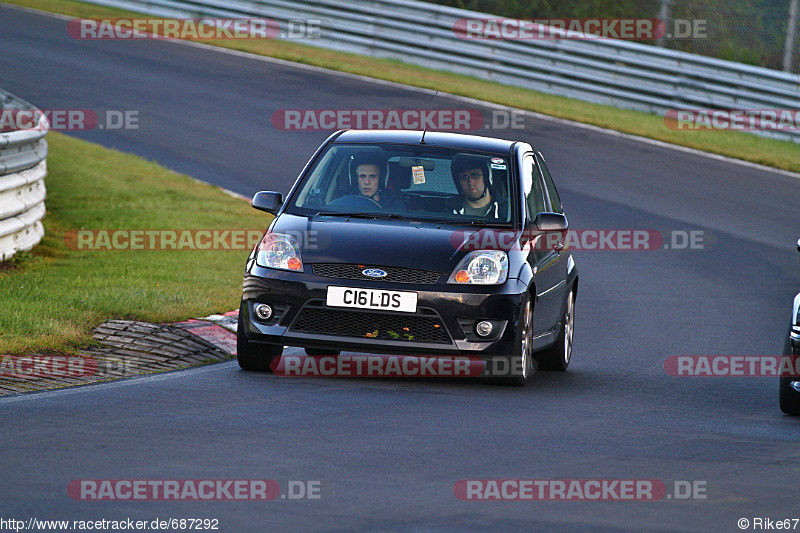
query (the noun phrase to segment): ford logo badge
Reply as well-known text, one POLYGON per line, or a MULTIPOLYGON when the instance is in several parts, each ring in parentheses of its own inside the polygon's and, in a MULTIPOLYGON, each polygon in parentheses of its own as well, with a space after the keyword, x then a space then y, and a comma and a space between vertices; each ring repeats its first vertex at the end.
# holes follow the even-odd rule
POLYGON ((362 274, 368 277, 377 278, 382 278, 387 276, 386 272, 380 269, 374 268, 369 268, 362 270, 362 274))

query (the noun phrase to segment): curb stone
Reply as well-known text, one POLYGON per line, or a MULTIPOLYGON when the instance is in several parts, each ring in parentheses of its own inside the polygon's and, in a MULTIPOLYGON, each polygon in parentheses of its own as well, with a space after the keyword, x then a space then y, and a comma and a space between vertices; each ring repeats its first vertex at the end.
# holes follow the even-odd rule
MULTIPOLYGON (((10 356, 0 356, 0 396, 39 391, 100 382, 146 374, 174 370, 202 364, 229 360, 236 355, 236 329, 238 314, 237 310, 220 315, 169 324, 156 324, 138 321, 112 320, 102 324, 93 330, 92 335, 101 346, 80 350, 75 358, 83 358, 93 370, 89 372, 68 372, 64 367, 47 375, 30 375, 31 362, 14 372, 10 356)), ((60 357, 50 354, 30 354, 31 361, 60 357)), ((71 360, 77 363, 71 369, 84 368, 84 361, 71 360)), ((18 362, 26 356, 16 356, 18 362)))

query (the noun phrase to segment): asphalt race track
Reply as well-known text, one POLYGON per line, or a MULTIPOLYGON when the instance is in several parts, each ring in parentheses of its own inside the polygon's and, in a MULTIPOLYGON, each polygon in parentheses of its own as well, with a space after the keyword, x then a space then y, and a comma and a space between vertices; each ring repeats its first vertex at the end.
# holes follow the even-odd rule
MULTIPOLYGON (((800 463, 800 422, 779 412, 776 378, 670 377, 663 366, 670 355, 763 355, 780 353, 800 272, 795 243, 800 234, 800 182, 795 178, 557 122, 527 118, 525 130, 484 133, 527 141, 542 151, 554 173, 572 228, 702 231, 707 245, 703 250, 575 251, 581 276, 573 363, 567 373, 539 372, 525 389, 505 388, 468 380, 424 379, 290 379, 242 372, 234 362, 96 386, 0 399, 0 518, 68 520, 218 518, 221 531, 304 530, 382 530, 449 531, 492 530, 740 531, 736 520, 800 518, 795 484, 800 463), (65 489, 75 479, 239 479, 320 480, 321 500, 254 502, 195 502, 75 501, 65 489), (661 479, 672 494, 675 481, 697 482, 706 489, 706 499, 646 501, 460 501, 452 492, 458 479, 661 479)), ((166 166, 248 196, 258 190, 287 191, 306 160, 329 132, 284 132, 270 125, 271 113, 283 109, 354 109, 429 108, 429 93, 167 41, 77 41, 67 36, 66 21, 0 6, 0 87, 47 109, 138 110, 140 130, 73 132, 75 136, 153 159, 166 166)), ((441 108, 476 107, 440 96, 441 108)))

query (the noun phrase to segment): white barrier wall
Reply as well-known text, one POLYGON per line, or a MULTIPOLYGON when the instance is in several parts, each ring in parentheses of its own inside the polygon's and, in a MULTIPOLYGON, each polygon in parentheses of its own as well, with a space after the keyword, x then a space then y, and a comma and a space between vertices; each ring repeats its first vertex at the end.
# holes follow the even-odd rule
MULTIPOLYGON (((48 148, 44 138, 48 129, 47 119, 42 114, 36 129, 13 131, 3 131, 0 135, 0 261, 8 260, 18 251, 31 249, 40 242, 44 234, 42 222, 45 212, 44 202, 46 193, 44 179, 47 173, 46 160, 48 148)), ((0 90, 0 113, 12 110, 36 110, 32 105, 0 90)))

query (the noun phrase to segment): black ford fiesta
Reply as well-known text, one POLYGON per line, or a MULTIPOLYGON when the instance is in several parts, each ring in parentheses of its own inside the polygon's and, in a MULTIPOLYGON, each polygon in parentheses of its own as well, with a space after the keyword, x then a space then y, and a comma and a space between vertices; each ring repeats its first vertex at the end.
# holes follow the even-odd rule
POLYGON ((238 361, 243 370, 269 370, 285 345, 303 347, 309 355, 337 355, 342 351, 413 355, 464 355, 483 359, 508 358, 512 371, 501 378, 505 383, 523 385, 536 369, 566 370, 571 358, 578 274, 574 259, 564 245, 568 223, 543 156, 526 143, 450 133, 402 131, 347 131, 333 133, 310 159, 285 201, 279 192, 259 192, 253 197, 252 207, 275 214, 274 220, 247 260, 238 326, 238 361))

